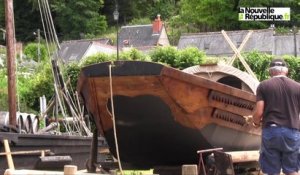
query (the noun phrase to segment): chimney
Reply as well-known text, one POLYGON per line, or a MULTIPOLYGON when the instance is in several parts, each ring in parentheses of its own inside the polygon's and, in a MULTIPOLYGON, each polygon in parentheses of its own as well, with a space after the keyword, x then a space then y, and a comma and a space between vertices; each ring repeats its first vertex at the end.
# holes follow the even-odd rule
POLYGON ((160 15, 158 14, 156 19, 154 20, 152 24, 154 25, 152 25, 153 27, 153 34, 157 34, 160 33, 160 32, 162 28, 163 23, 160 18, 160 15))

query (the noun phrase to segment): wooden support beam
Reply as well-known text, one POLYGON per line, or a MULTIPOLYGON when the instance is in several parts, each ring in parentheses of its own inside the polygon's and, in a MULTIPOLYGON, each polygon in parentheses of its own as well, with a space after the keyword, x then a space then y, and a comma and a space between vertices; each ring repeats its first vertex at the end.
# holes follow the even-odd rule
MULTIPOLYGON (((238 52, 239 53, 240 53, 249 39, 253 32, 251 29, 247 34, 246 36, 237 50, 238 52)), ((237 53, 235 53, 231 58, 228 64, 231 65, 232 65, 234 61, 237 56, 237 53)))
POLYGON ((213 148, 211 149, 199 150, 198 149, 197 154, 202 153, 204 153, 216 151, 221 151, 224 149, 222 148, 213 148))
POLYGON ((3 142, 5 150, 7 160, 8 166, 8 168, 13 170, 15 169, 11 153, 9 144, 7 139, 4 139, 3 142))
POLYGON ((249 66, 248 65, 243 57, 233 43, 230 39, 229 37, 223 29, 221 32, 228 43, 232 49, 238 57, 241 62, 247 71, 251 76, 257 80, 258 80, 256 76, 249 66))
POLYGON ((6 152, 1 152, 0 155, 1 156, 9 154, 12 155, 19 155, 34 154, 41 154, 41 156, 45 155, 45 153, 49 153, 52 152, 48 149, 46 150, 38 150, 22 151, 6 152))
POLYGON ((235 163, 249 162, 253 162, 258 161, 259 157, 259 152, 258 150, 255 150, 251 151, 238 151, 226 152, 224 153, 230 154, 232 158, 232 162, 235 163))

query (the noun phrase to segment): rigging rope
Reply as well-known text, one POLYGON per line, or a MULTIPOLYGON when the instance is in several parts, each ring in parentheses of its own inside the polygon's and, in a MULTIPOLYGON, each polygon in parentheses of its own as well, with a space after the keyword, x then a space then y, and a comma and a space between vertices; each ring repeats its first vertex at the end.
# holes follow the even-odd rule
MULTIPOLYGON (((50 9, 49 5, 48 0, 38 0, 38 4, 44 32, 46 43, 49 58, 51 58, 50 63, 52 66, 52 72, 54 79, 55 94, 58 104, 55 106, 59 106, 61 112, 66 121, 67 119, 67 105, 73 119, 74 126, 79 133, 82 133, 82 127, 85 134, 89 136, 92 134, 89 129, 83 121, 83 117, 84 113, 79 109, 81 109, 80 105, 79 100, 74 99, 71 94, 67 87, 63 78, 60 73, 61 68, 58 63, 61 61, 58 56, 58 51, 60 47, 57 35, 55 29, 50 9)), ((68 122, 63 122, 63 123, 70 134, 71 128, 68 122)))
POLYGON ((49 15, 49 18, 51 23, 50 27, 51 25, 52 27, 53 34, 52 32, 53 36, 53 37, 56 42, 55 42, 58 48, 59 49, 60 49, 60 45, 57 37, 56 30, 55 30, 53 21, 51 13, 49 6, 48 0, 45 1, 47 2, 46 5, 49 15))
POLYGON ((112 73, 111 73, 113 62, 109 65, 109 74, 110 86, 110 90, 111 106, 112 115, 113 125, 114 137, 116 150, 117 158, 119 167, 121 174, 122 175, 123 175, 122 167, 119 154, 118 143, 116 129, 115 119, 114 108, 113 96, 112 81, 112 73))
MULTIPOLYGON (((45 26, 44 19, 41 6, 40 0, 38 0, 38 4, 41 18, 43 29, 45 36, 46 43, 47 47, 46 47, 48 51, 47 54, 48 52, 49 59, 51 57, 48 43, 48 37, 46 36, 47 34, 45 30, 46 30, 45 26)), ((53 74, 53 71, 52 72, 53 74)))

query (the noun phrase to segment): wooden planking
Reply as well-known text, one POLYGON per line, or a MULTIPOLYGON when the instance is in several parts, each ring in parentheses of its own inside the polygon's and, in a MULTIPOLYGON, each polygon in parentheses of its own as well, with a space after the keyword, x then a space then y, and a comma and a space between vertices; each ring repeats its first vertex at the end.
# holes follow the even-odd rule
POLYGON ((208 107, 208 100, 207 100, 209 89, 193 85, 187 84, 186 82, 180 81, 176 79, 163 76, 162 76, 161 80, 163 85, 165 89, 173 100, 188 113, 192 113, 198 110, 199 108, 208 107))
MULTIPOLYGON (((158 79, 158 76, 121 76, 117 77, 112 77, 112 79, 113 91, 114 95, 119 95, 134 96, 142 94, 157 94, 157 91, 161 93, 162 87, 161 89, 161 84, 158 79)), ((110 89, 109 85, 110 81, 109 77, 98 77, 96 78, 91 78, 94 80, 97 93, 101 93, 101 95, 106 95, 106 96, 110 95, 110 89)))
POLYGON ((97 127, 97 128, 102 128, 100 129, 104 131, 103 132, 111 128, 112 128, 113 124, 112 121, 112 117, 109 113, 108 115, 107 105, 107 102, 110 97, 109 96, 110 94, 105 95, 107 96, 103 96, 99 95, 99 92, 103 92, 98 90, 97 89, 97 81, 94 79, 90 79, 91 85, 92 85, 91 89, 93 96, 93 101, 94 101, 93 105, 95 109, 94 110, 94 114, 97 115, 93 117, 97 119, 96 121, 97 127), (99 126, 100 124, 100 127, 99 126))

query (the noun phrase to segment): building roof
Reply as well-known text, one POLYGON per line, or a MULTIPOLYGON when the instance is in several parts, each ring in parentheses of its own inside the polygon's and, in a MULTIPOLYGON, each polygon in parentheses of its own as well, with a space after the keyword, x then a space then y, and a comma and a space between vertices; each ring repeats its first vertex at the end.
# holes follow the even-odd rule
POLYGON ((79 41, 81 42, 75 41, 77 42, 65 42, 61 43, 61 48, 58 53, 58 56, 64 60, 66 62, 78 61, 83 57, 87 50, 90 46, 92 42, 90 41, 79 41))
POLYGON ((105 47, 107 44, 107 47, 110 47, 109 43, 110 44, 111 43, 109 39, 95 39, 91 40, 77 40, 65 41, 60 44, 61 48, 58 52, 58 57, 63 59, 66 62, 70 62, 79 61, 84 57, 88 50, 92 45, 96 44, 97 46, 102 45, 102 47, 105 47))
POLYGON ((152 26, 151 24, 149 25, 143 25, 129 26, 125 26, 121 28, 119 38, 119 45, 121 48, 124 47, 135 47, 135 48, 147 46, 156 46, 158 42, 160 35, 160 33, 155 33, 153 34, 152 26))
MULTIPOLYGON (((178 49, 182 49, 190 46, 192 47, 196 47, 200 50, 205 51, 207 55, 228 55, 232 56, 234 53, 232 49, 221 32, 206 32, 208 33, 187 34, 183 34, 180 38, 178 45, 178 49)), ((272 53, 274 46, 274 42, 272 42, 274 31, 271 29, 267 29, 263 30, 254 30, 248 41, 246 43, 242 52, 247 51, 256 50, 267 53, 272 53)), ((227 34, 232 42, 238 48, 245 38, 249 31, 247 30, 241 30, 237 31, 226 31, 227 34)))
POLYGON ((163 23, 163 22, 160 17, 160 15, 157 15, 157 17, 152 23, 152 24, 145 25, 141 25, 125 26, 121 27, 119 34, 119 39, 118 43, 120 48, 127 47, 132 47, 136 48, 140 50, 145 50, 145 48, 149 48, 150 49, 159 45, 160 40, 163 34, 163 31, 165 34, 165 29, 163 23))

